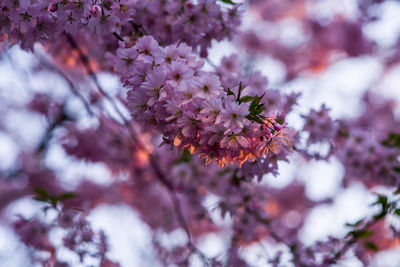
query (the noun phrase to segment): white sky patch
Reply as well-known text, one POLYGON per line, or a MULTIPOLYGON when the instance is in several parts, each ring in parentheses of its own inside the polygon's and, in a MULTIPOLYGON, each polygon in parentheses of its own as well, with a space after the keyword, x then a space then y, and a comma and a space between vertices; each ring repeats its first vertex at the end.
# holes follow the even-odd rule
POLYGON ((16 110, 9 113, 4 119, 4 123, 6 126, 8 131, 13 134, 16 139, 15 140, 20 146, 26 148, 26 146, 29 148, 33 148, 37 146, 40 139, 44 136, 46 128, 44 120, 36 114, 23 110, 16 110))
POLYGON ((375 12, 381 17, 378 20, 371 22, 363 28, 365 34, 371 39, 378 43, 382 48, 388 48, 396 43, 399 36, 400 28, 400 3, 393 1, 386 1, 378 6, 375 12))
POLYGON ((212 234, 208 234, 201 239, 198 246, 200 250, 204 253, 209 257, 216 257, 219 259, 225 259, 226 255, 224 254, 225 252, 226 247, 229 246, 230 239, 230 235, 212 234))
POLYGON ((382 66, 377 60, 371 57, 363 57, 359 58, 347 59, 338 62, 329 67, 323 74, 318 77, 301 77, 286 86, 302 92, 298 107, 306 112, 311 108, 318 109, 324 102, 331 110, 330 115, 335 118, 345 116, 355 117, 359 112, 361 101, 360 96, 375 82, 379 79, 382 72, 382 66))
POLYGON ((310 5, 307 6, 307 10, 308 14, 321 21, 331 21, 335 16, 339 15, 343 16, 348 19, 352 19, 358 16, 357 0, 318 0, 316 1, 310 1, 310 5))
POLYGON ((396 249, 392 249, 384 251, 378 252, 376 256, 373 260, 370 265, 372 267, 398 267, 400 262, 400 248, 394 248, 396 249))
POLYGON ((302 166, 304 167, 297 171, 299 174, 301 180, 305 183, 307 196, 312 200, 322 200, 328 197, 334 197, 337 193, 340 187, 341 179, 344 173, 343 167, 339 161, 335 158, 331 158, 329 162, 317 161, 312 161, 302 166))
MULTIPOLYGON (((213 43, 212 47, 208 52, 208 57, 213 64, 219 65, 220 62, 223 57, 226 57, 231 55, 237 52, 237 48, 230 42, 226 41, 219 42, 213 41, 213 43)), ((209 66, 208 65, 208 70, 213 70, 215 69, 209 66)))
POLYGON ((329 235, 342 237, 346 232, 345 224, 355 222, 371 213, 371 209, 370 205, 374 199, 370 193, 363 186, 358 184, 353 184, 345 190, 342 190, 336 197, 332 205, 320 205, 312 210, 306 220, 306 223, 300 233, 301 240, 307 244, 311 244, 318 240, 322 240, 329 235))
MULTIPOLYGON (((296 178, 295 175, 297 167, 296 164, 291 164, 286 162, 280 161, 278 164, 279 171, 279 175, 276 177, 270 174, 264 174, 262 182, 267 184, 272 187, 277 188, 283 188, 289 185, 296 178)), ((294 158, 294 156, 293 156, 289 158, 294 158)))
POLYGON ((394 114, 398 118, 400 118, 400 65, 399 65, 389 70, 389 71, 384 78, 384 79, 380 85, 376 88, 373 91, 380 94, 384 96, 384 98, 394 100, 396 104, 396 108, 394 114))
POLYGON ((67 155, 60 145, 52 144, 46 153, 45 162, 49 166, 58 173, 58 178, 60 178, 60 181, 66 184, 71 185, 76 185, 84 178, 94 182, 98 184, 109 184, 113 181, 112 176, 108 168, 102 163, 92 163, 81 160, 77 160, 67 155))
POLYGON ((9 136, 5 134, 0 132, 0 169, 7 169, 13 167, 13 165, 18 155, 19 151, 18 147, 15 143, 9 136))
POLYGON ((152 249, 150 228, 141 221, 139 217, 129 206, 120 205, 118 206, 101 206, 93 210, 90 214, 88 218, 93 228, 97 230, 104 230, 108 239, 110 259, 118 261, 122 267, 141 266, 150 266, 155 267, 162 266, 156 259, 155 253, 152 249))
POLYGON ((285 19, 280 22, 279 26, 280 36, 280 40, 283 45, 287 47, 294 47, 305 41, 307 39, 301 25, 298 20, 292 19, 285 19))
POLYGON ((23 244, 20 243, 17 237, 8 226, 3 226, 5 225, 0 224, 0 260, 1 266, 12 267, 31 267, 31 263, 28 261, 29 257, 28 252, 23 244))
POLYGON ((278 60, 268 56, 264 56, 261 60, 257 60, 253 63, 255 63, 255 69, 259 71, 268 78, 268 87, 272 87, 273 88, 283 82, 284 79, 286 74, 286 70, 284 64, 278 60))

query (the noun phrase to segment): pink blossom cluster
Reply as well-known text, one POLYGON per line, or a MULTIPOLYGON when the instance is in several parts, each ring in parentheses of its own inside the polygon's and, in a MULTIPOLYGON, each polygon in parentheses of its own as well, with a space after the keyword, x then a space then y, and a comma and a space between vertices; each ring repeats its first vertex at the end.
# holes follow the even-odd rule
POLYGON ((320 5, 317 1, 299 0, 294 2, 289 0, 255 0, 251 1, 249 9, 255 13, 258 21, 253 23, 259 27, 252 26, 242 32, 240 39, 243 47, 256 57, 260 55, 268 55, 278 60, 285 65, 286 75, 284 80, 292 80, 300 76, 314 73, 318 74, 331 64, 341 59, 348 57, 356 57, 367 54, 373 54, 379 51, 375 42, 370 40, 363 31, 363 26, 368 23, 376 19, 376 11, 377 5, 386 1, 358 1, 356 5, 360 5, 360 12, 366 12, 356 19, 345 19, 339 15, 332 15, 330 19, 320 17, 312 11, 314 7, 320 5), (274 34, 268 35, 264 35, 254 30, 263 25, 269 25, 274 26, 281 23, 284 24, 289 21, 296 21, 297 29, 300 39, 296 42, 289 41, 284 39, 283 29, 270 28, 274 34))
POLYGON ((111 169, 128 168, 133 164, 133 161, 137 161, 136 164, 140 164, 140 160, 136 156, 137 152, 129 134, 125 131, 121 132, 120 126, 115 122, 106 118, 100 118, 97 127, 92 127, 81 129, 74 123, 67 124, 63 133, 60 139, 61 144, 67 153, 78 159, 82 159, 89 162, 99 162, 106 163, 111 169), (96 146, 96 150, 92 148, 96 146))
POLYGON ((371 186, 375 184, 384 184, 390 186, 395 186, 399 184, 400 180, 399 169, 400 171, 400 160, 399 162, 400 153, 399 149, 382 145, 378 139, 370 133, 356 130, 354 131, 350 131, 346 141, 336 154, 343 163, 345 168, 346 181, 353 179, 361 180, 371 186))
POLYGON ((309 114, 304 116, 305 120, 303 131, 308 134, 307 141, 307 145, 326 142, 329 146, 329 151, 323 156, 317 153, 313 153, 311 157, 319 159, 326 159, 334 155, 342 162, 345 169, 345 181, 346 183, 352 180, 361 180, 369 186, 380 184, 384 184, 388 186, 396 186, 400 181, 399 171, 400 169, 400 152, 396 145, 391 145, 391 138, 395 138, 399 134, 395 129, 400 125, 397 119, 393 115, 393 111, 394 107, 391 102, 385 102, 380 99, 383 103, 378 104, 371 101, 372 97, 377 97, 367 94, 364 98, 365 109, 361 115, 355 119, 344 119, 335 121, 331 119, 327 108, 323 104, 319 111, 311 110, 309 114))
POLYGON ((329 114, 329 109, 323 104, 320 109, 321 110, 315 111, 317 110, 312 109, 307 116, 303 116, 305 123, 303 129, 305 131, 310 135, 307 138, 307 145, 324 141, 328 141, 332 140, 335 135, 336 130, 334 123, 329 114))
POLYGON ((184 41, 195 47, 201 48, 202 54, 206 55, 212 40, 220 40, 232 37, 240 23, 240 16, 239 5, 218 5, 215 0, 185 1, 148 1, 126 0, 103 0, 99 1, 79 0, 67 0, 63 1, 51 0, 20 0, 16 1, 6 0, 0 2, 0 35, 6 35, 11 43, 21 43, 22 47, 33 50, 33 44, 38 41, 56 40, 63 33, 76 35, 80 32, 101 37, 121 34, 129 38, 137 34, 153 34, 158 41, 167 44, 179 41, 184 41))
POLYGON ((277 122, 273 114, 264 112, 264 104, 259 104, 266 90, 262 87, 246 86, 240 82, 229 88, 223 87, 219 78, 211 72, 206 72, 201 69, 204 63, 193 54, 190 47, 182 43, 178 45, 171 45, 164 48, 159 45, 152 36, 146 36, 136 41, 133 46, 127 45, 117 50, 115 61, 115 68, 121 77, 121 81, 130 89, 128 93, 128 103, 133 117, 146 125, 156 127, 163 135, 163 139, 165 143, 189 149, 190 153, 197 153, 201 158, 205 158, 207 164, 214 160, 222 167, 235 162, 240 166, 247 161, 253 161, 263 158, 269 153, 279 154, 281 146, 290 149, 292 143, 293 133, 291 129, 277 122))
MULTIPOLYGON (((145 33, 151 33, 154 38, 162 44, 171 44, 177 42, 184 42, 194 48, 199 47, 202 56, 207 56, 207 48, 211 46, 211 40, 215 40, 220 41, 226 38, 231 39, 236 32, 237 34, 241 21, 241 17, 243 10, 239 9, 240 5, 234 5, 228 8, 220 5, 214 0, 184 1, 166 1, 153 0, 149 1, 137 1, 135 17, 135 22, 143 27, 145 33)), ((233 4, 233 2, 227 5, 233 4)))
POLYGON ((400 122, 395 111, 396 106, 394 101, 386 100, 379 96, 370 93, 366 93, 363 98, 363 110, 360 116, 355 119, 343 120, 339 125, 337 134, 335 138, 336 150, 336 154, 344 165, 346 171, 345 178, 345 183, 353 178, 364 182, 369 186, 373 186, 379 184, 383 184, 387 186, 397 186, 400 181, 400 142, 400 122))
POLYGON ((61 211, 56 210, 58 214, 50 223, 35 217, 27 219, 21 216, 14 222, 14 226, 17 233, 26 246, 35 249, 33 255, 31 264, 40 264, 40 266, 71 266, 57 252, 58 248, 50 242, 50 236, 55 229, 62 229, 62 246, 75 254, 77 259, 77 263, 83 264, 87 263, 89 258, 94 259, 99 267, 118 267, 120 265, 109 260, 106 256, 108 249, 106 237, 102 231, 98 232, 93 231, 84 214, 70 209, 62 209, 61 211))

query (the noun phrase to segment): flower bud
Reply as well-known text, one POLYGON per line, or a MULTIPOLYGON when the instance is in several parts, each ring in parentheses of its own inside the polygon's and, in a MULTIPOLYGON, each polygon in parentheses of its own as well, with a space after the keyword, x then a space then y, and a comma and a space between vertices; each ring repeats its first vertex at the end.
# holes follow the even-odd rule
POLYGON ((201 57, 203 58, 207 58, 208 54, 207 49, 206 48, 202 48, 200 54, 201 57))
POLYGON ((271 136, 270 130, 269 129, 266 125, 262 125, 262 129, 265 137, 267 137, 268 140, 271 136))
POLYGON ((192 10, 194 8, 194 4, 191 2, 189 1, 185 3, 185 9, 192 10))
POLYGON ((54 12, 58 10, 58 4, 57 3, 53 3, 55 4, 51 4, 48 8, 49 13, 50 12, 54 12))
POLYGON ((274 123, 274 126, 273 124, 275 130, 278 131, 280 131, 282 128, 280 124, 276 123, 274 123))
POLYGON ((98 18, 96 17, 100 17, 101 13, 101 7, 98 5, 93 5, 90 10, 90 12, 92 16, 98 18))

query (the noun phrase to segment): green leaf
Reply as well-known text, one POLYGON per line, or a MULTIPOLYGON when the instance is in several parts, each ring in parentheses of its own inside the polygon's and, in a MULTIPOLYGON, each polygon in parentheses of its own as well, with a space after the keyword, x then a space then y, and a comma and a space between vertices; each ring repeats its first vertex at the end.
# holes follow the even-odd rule
POLYGON ((394 193, 396 195, 400 194, 400 185, 399 185, 394 193))
POLYGON ((222 2, 227 4, 234 5, 235 3, 233 1, 229 0, 219 0, 222 2))
POLYGON ((62 200, 60 201, 64 200, 69 199, 76 197, 76 193, 74 192, 66 192, 58 196, 58 200, 62 200))
POLYGON ((257 122, 261 124, 263 124, 263 122, 260 118, 260 117, 252 113, 248 114, 245 118, 247 118, 247 119, 253 122, 257 122))
POLYGON ((373 231, 369 230, 354 230, 356 231, 352 231, 347 234, 354 236, 352 237, 363 239, 361 238, 366 238, 370 237, 373 233, 373 231))
POLYGON ((248 102, 254 99, 254 97, 250 96, 244 96, 240 98, 239 101, 240 103, 244 102, 248 102))
POLYGON ((283 118, 279 117, 278 116, 275 120, 278 124, 283 125, 284 121, 283 122, 283 118))
POLYGON ((346 223, 345 225, 349 227, 356 227, 362 223, 364 219, 361 219, 359 220, 354 223, 346 223))
POLYGON ((260 100, 259 101, 258 97, 254 97, 253 101, 250 103, 249 109, 250 113, 252 111, 257 107, 260 100))
POLYGON ((261 113, 264 109, 264 104, 259 104, 261 105, 258 105, 256 109, 254 111, 255 114, 257 115, 261 113))
POLYGON ((382 195, 378 195, 378 197, 377 201, 372 204, 373 205, 381 205, 383 207, 387 207, 388 205, 388 198, 386 196, 382 195))
POLYGON ((45 197, 41 196, 36 196, 32 198, 38 201, 45 202, 49 202, 46 200, 49 200, 45 197))
POLYGON ((230 172, 232 170, 228 167, 225 167, 227 168, 218 171, 217 174, 220 176, 222 176, 230 172))
POLYGON ((54 207, 56 207, 59 200, 58 197, 51 196, 50 198, 49 196, 49 200, 48 202, 54 207))
POLYGON ((238 186, 240 186, 240 183, 245 180, 245 177, 243 176, 239 176, 237 175, 238 171, 239 170, 235 170, 233 174, 231 179, 232 179, 231 181, 233 185, 238 186))
POLYGON ((377 220, 384 218, 387 214, 386 212, 381 212, 381 213, 374 215, 373 218, 377 220))
POLYGON ((40 187, 36 187, 33 191, 37 194, 33 198, 38 201, 45 202, 50 204, 54 207, 56 207, 58 202, 64 200, 72 198, 76 196, 77 195, 73 192, 65 192, 57 196, 55 195, 50 195, 46 190, 46 189, 40 187))
POLYGON ((375 243, 371 242, 368 242, 364 243, 365 248, 366 248, 373 251, 378 251, 379 249, 379 248, 375 243))
POLYGON ((387 197, 382 195, 378 195, 378 200, 372 205, 380 205, 381 207, 381 212, 373 216, 373 218, 378 220, 384 218, 387 214, 390 207, 390 204, 388 203, 388 199, 387 197))
POLYGON ((231 95, 235 96, 234 92, 229 89, 231 88, 228 88, 227 94, 228 96, 231 95))
POLYGON ((264 95, 254 97, 254 98, 250 105, 249 110, 250 111, 255 110, 258 106, 261 100, 265 94, 262 94, 264 95))
POLYGON ((181 157, 176 160, 175 160, 174 164, 186 163, 190 162, 192 156, 189 150, 188 149, 184 149, 182 153, 181 157))
POLYGON ((34 191, 37 195, 38 196, 45 197, 49 196, 48 192, 46 191, 47 190, 41 187, 37 187, 33 189, 35 190, 34 191))
POLYGON ((390 133, 387 139, 383 141, 382 140, 382 145, 390 147, 396 147, 400 148, 400 134, 392 132, 393 133, 390 133))
POLYGON ((400 217, 400 210, 398 207, 396 210, 395 208, 394 214, 400 217))
POLYGON ((254 121, 259 122, 257 123, 263 124, 264 122, 257 116, 256 116, 254 121))

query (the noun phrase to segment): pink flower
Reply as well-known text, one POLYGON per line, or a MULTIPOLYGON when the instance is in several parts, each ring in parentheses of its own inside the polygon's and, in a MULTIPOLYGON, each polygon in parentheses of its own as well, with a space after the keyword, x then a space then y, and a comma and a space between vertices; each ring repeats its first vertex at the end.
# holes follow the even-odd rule
POLYGON ((181 62, 174 61, 168 68, 167 81, 168 82, 170 86, 175 87, 181 82, 188 79, 192 77, 194 73, 193 70, 188 67, 185 63, 181 62))
POLYGON ((209 101, 205 102, 205 106, 200 112, 201 117, 204 122, 215 123, 220 123, 221 121, 222 103, 221 99, 217 98, 213 98, 209 101))
POLYGON ((215 98, 219 98, 222 92, 221 82, 220 81, 217 76, 210 74, 205 74, 199 77, 198 90, 199 91, 198 96, 202 98, 209 98, 213 99, 215 98))
POLYGON ((145 82, 142 83, 141 88, 149 98, 147 104, 150 106, 154 105, 155 102, 164 100, 167 96, 167 92, 166 94, 164 87, 163 89, 165 82, 165 75, 163 72, 159 72, 153 71, 146 76, 145 82))
POLYGON ((227 98, 224 102, 225 106, 225 110, 224 108, 222 112, 221 120, 224 124, 225 127, 227 127, 226 134, 231 133, 238 133, 242 129, 244 125, 248 123, 247 119, 245 118, 249 113, 248 108, 249 110, 249 104, 247 103, 243 103, 240 105, 236 102, 232 101, 232 98, 227 98))
POLYGON ((226 129, 222 124, 215 124, 210 127, 205 128, 203 131, 201 135, 200 143, 205 145, 209 145, 212 146, 226 135, 224 133, 226 129))
POLYGON ((196 135, 197 131, 200 127, 200 122, 193 113, 189 112, 185 112, 184 115, 179 118, 177 122, 177 126, 181 128, 182 130, 181 129, 182 134, 186 137, 190 137, 194 138, 196 135))
POLYGON ((101 16, 101 7, 98 5, 93 5, 90 9, 90 13, 93 17, 97 18, 101 16))
POLYGON ((157 42, 153 37, 149 36, 145 36, 140 39, 137 42, 135 46, 140 55, 139 55, 138 59, 143 62, 153 64, 153 61, 155 64, 159 64, 164 61, 164 54, 163 50, 159 46, 157 42))

